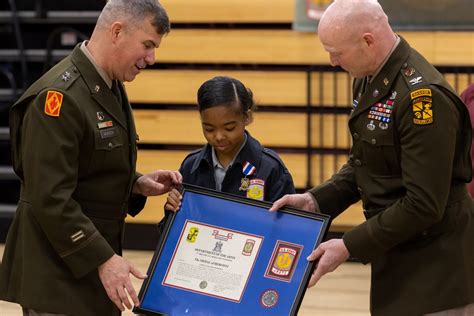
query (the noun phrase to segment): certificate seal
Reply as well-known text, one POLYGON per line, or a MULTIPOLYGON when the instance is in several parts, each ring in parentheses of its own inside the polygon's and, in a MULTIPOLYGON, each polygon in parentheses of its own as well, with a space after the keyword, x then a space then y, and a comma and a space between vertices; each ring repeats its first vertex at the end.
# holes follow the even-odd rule
POLYGON ((207 282, 205 281, 201 281, 199 285, 199 286, 201 289, 205 289, 207 286, 207 282))
POLYGON ((279 299, 278 293, 276 290, 270 289, 265 291, 264 291, 261 296, 261 303, 264 307, 269 308, 271 308, 275 306, 278 302, 278 297, 279 299))

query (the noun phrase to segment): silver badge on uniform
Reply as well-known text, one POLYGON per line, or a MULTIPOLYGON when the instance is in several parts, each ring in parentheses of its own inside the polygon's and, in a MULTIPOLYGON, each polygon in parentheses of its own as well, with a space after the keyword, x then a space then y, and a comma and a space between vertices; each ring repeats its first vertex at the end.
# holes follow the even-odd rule
POLYGON ((415 78, 414 78, 409 81, 412 84, 410 85, 414 85, 422 82, 422 77, 420 76, 415 78))
POLYGON ((94 91, 98 93, 100 90, 100 86, 98 85, 96 85, 94 89, 94 91))
POLYGON ((367 124, 367 129, 373 131, 375 128, 376 127, 373 120, 371 120, 370 123, 367 124))
POLYGON ((384 122, 380 122, 379 125, 379 126, 382 130, 386 130, 388 128, 388 124, 384 122))
POLYGON ((373 92, 373 97, 377 97, 379 94, 379 92, 376 88, 373 92))
POLYGON ((66 82, 70 80, 71 78, 71 74, 67 71, 61 76, 63 77, 61 77, 64 82, 66 82))
POLYGON ((97 114, 97 118, 101 121, 102 121, 106 118, 105 117, 102 111, 98 111, 97 114))

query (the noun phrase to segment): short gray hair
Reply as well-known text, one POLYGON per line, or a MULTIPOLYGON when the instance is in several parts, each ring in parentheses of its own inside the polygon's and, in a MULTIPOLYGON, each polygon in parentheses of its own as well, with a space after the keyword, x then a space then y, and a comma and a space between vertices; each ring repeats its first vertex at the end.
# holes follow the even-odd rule
POLYGON ((170 32, 170 22, 167 13, 158 0, 108 0, 99 17, 97 24, 103 26, 118 20, 125 20, 133 25, 139 25, 148 18, 152 18, 152 25, 155 27, 157 34, 164 35, 170 32))

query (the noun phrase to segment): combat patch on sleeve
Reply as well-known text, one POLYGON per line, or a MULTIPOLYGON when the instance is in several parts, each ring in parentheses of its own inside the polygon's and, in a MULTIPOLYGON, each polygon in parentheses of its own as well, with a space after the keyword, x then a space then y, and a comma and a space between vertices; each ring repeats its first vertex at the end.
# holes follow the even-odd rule
POLYGON ((44 111, 47 115, 55 117, 59 117, 60 113, 60 111, 63 99, 63 94, 59 92, 51 90, 48 90, 46 98, 44 111))
POLYGON ((432 96, 431 89, 423 88, 425 89, 419 89, 412 92, 410 94, 412 102, 413 120, 414 124, 419 125, 426 125, 433 123, 432 96))

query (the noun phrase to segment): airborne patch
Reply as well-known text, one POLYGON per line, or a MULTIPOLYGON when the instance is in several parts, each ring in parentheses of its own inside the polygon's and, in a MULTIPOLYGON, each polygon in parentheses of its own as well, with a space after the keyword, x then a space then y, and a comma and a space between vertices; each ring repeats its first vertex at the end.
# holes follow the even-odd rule
POLYGON ((413 120, 414 124, 419 125, 428 125, 433 123, 432 96, 431 89, 419 89, 410 93, 411 98, 412 102, 413 120))
POLYGON ((59 117, 63 98, 63 94, 59 92, 50 90, 47 94, 45 102, 45 106, 44 111, 47 115, 55 117, 59 117))

